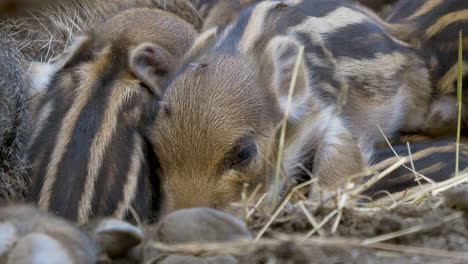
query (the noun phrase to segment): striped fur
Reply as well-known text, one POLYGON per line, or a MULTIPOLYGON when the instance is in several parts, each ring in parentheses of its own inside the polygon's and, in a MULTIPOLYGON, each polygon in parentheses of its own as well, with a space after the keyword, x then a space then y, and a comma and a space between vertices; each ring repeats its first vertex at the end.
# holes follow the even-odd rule
MULTIPOLYGON (((190 0, 194 5, 203 19, 203 30, 206 30, 212 27, 225 26, 233 22, 244 8, 253 3, 264 1, 262 0, 190 0)), ((353 2, 360 4, 365 7, 369 8, 376 12, 382 13, 390 8, 397 0, 350 0, 353 2)))
POLYGON ((205 32, 196 40, 184 63, 172 79, 162 102, 166 110, 161 112, 150 129, 149 136, 158 155, 159 172, 165 196, 165 210, 196 206, 208 206, 228 210, 229 203, 238 199, 245 183, 251 191, 260 184, 266 189, 270 187, 276 156, 278 128, 287 106, 288 90, 299 46, 305 45, 304 61, 299 67, 297 84, 292 99, 283 164, 284 173, 291 180, 304 174, 300 164, 312 171, 324 188, 333 188, 343 179, 363 169, 366 165, 372 144, 383 139, 377 125, 389 136, 398 129, 416 130, 424 123, 430 102, 430 88, 424 62, 411 47, 388 34, 379 19, 368 11, 344 1, 334 0, 294 1, 263 1, 244 9, 232 24, 205 32), (342 87, 348 88, 346 100, 338 101, 342 87))
MULTIPOLYGON (((413 158, 413 164, 416 171, 435 182, 439 182, 447 180, 454 175, 455 161, 456 154, 455 151, 456 145, 454 139, 450 139, 436 140, 432 139, 423 141, 410 143, 410 149, 404 144, 393 146, 393 150, 387 149, 377 151, 372 162, 374 164, 395 164, 398 160, 393 151, 394 150, 400 157, 408 156, 410 152, 413 158)), ((363 194, 375 198, 386 196, 386 191, 390 193, 397 193, 416 186, 427 183, 424 179, 420 182, 416 181, 414 173, 405 167, 400 167, 392 172, 383 179, 364 192, 363 194)), ((460 153, 460 161, 459 166, 461 171, 468 168, 468 146, 465 144, 461 144, 460 153)), ((412 165, 409 162, 406 166, 410 169, 412 165)))
MULTIPOLYGON (((387 16, 386 20, 391 24, 390 28, 398 38, 415 46, 421 49, 424 54, 427 63, 430 70, 432 86, 434 87, 435 97, 442 95, 452 97, 456 95, 456 83, 458 70, 457 66, 458 62, 458 39, 460 30, 464 32, 463 48, 464 54, 468 54, 468 38, 465 36, 468 31, 468 2, 463 0, 400 0, 391 13, 387 16)), ((464 62, 464 80, 467 81, 468 65, 468 60, 465 55, 464 62)), ((468 118, 465 110, 465 123, 468 123, 468 118)), ((456 126, 456 122, 452 122, 452 126, 456 126)), ((454 136, 453 129, 450 134, 454 136)), ((468 97, 466 95, 464 102, 468 97)))
POLYGON ((120 13, 81 37, 62 59, 56 63, 57 70, 39 103, 36 126, 32 136, 28 153, 32 166, 32 179, 31 198, 38 203, 40 209, 80 222, 85 222, 92 216, 112 216, 122 218, 130 216, 129 208, 133 208, 140 218, 149 219, 158 199, 158 185, 152 162, 152 152, 139 131, 142 124, 155 113, 153 101, 160 96, 161 80, 190 46, 196 34, 192 26, 171 14, 155 9, 135 9, 120 13))

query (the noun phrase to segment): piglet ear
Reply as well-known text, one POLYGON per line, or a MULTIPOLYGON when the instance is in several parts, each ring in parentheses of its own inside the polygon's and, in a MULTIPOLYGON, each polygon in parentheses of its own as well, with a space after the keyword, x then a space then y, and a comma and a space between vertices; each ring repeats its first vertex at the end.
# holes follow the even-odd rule
POLYGON ((100 220, 94 223, 88 224, 87 228, 90 229, 92 236, 97 242, 102 249, 106 252, 110 258, 125 255, 133 247, 141 243, 143 239, 143 233, 138 227, 118 219, 109 218, 107 219, 100 220))
MULTIPOLYGON (((287 108, 287 104, 286 104, 288 97, 291 83, 294 72, 297 59, 299 55, 300 45, 296 40, 287 37, 279 36, 271 40, 266 49, 270 60, 273 66, 273 71, 272 75, 273 79, 273 89, 276 94, 281 107, 283 111, 287 108)), ((303 59, 301 58, 297 74, 297 78, 290 107, 291 114, 295 115, 295 110, 302 104, 308 100, 310 93, 307 88, 308 84, 308 74, 303 59)))
POLYGON ((154 95, 161 95, 162 78, 175 68, 175 57, 165 49, 158 45, 150 43, 142 43, 130 52, 130 68, 140 81, 145 84, 154 95))

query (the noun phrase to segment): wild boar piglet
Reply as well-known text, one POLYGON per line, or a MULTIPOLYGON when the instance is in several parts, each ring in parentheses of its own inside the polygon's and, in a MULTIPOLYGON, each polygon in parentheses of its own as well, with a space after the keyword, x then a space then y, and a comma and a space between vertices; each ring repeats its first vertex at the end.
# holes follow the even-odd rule
POLYGON ((411 131, 419 129, 424 124, 431 97, 428 73, 423 60, 412 47, 394 38, 386 31, 382 21, 365 9, 342 0, 312 1, 262 1, 244 8, 233 23, 224 27, 209 29, 199 36, 170 81, 161 102, 160 112, 148 130, 148 136, 154 148, 158 162, 157 172, 161 180, 163 211, 196 206, 208 206, 230 211, 231 202, 239 200, 246 183, 250 192, 260 184, 263 192, 269 189, 276 162, 279 128, 287 107, 289 89, 300 45, 306 46, 303 59, 298 68, 297 80, 290 107, 282 165, 285 176, 291 180, 307 176, 302 167, 312 172, 326 190, 333 188, 349 176, 360 171, 366 167, 374 143, 383 139, 379 126, 387 136, 400 129, 411 131))
POLYGON ((151 218, 158 203, 159 184, 153 168, 152 150, 140 132, 141 124, 154 114, 152 102, 160 96, 163 78, 171 71, 191 45, 196 35, 193 26, 172 14, 156 9, 129 9, 118 14, 80 36, 64 55, 52 65, 46 65, 51 79, 44 81, 47 85, 35 112, 35 126, 30 142, 28 153, 32 166, 31 171, 32 183, 30 192, 32 200, 38 203, 40 209, 83 223, 93 216, 113 216, 119 218, 128 217, 131 206, 142 220, 151 218))

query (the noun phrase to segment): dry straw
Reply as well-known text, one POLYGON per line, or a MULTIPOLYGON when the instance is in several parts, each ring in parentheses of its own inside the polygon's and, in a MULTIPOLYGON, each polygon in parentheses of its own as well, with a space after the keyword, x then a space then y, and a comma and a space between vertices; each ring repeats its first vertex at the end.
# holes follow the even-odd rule
POLYGON ((280 176, 282 168, 283 151, 284 147, 286 132, 287 123, 289 115, 289 112, 297 80, 300 64, 301 66, 304 50, 304 46, 300 46, 297 57, 292 78, 289 89, 288 96, 287 104, 281 125, 281 129, 278 150, 276 169, 274 177, 274 181, 272 203, 272 208, 275 208, 277 203, 277 197, 279 196, 280 176))
POLYGON ((459 174, 459 165, 460 143, 461 126, 462 106, 462 98, 463 76, 463 35, 462 31, 460 31, 459 36, 459 43, 458 66, 458 71, 457 90, 457 94, 458 116, 458 120, 456 148, 456 161, 455 176, 456 178, 459 174))

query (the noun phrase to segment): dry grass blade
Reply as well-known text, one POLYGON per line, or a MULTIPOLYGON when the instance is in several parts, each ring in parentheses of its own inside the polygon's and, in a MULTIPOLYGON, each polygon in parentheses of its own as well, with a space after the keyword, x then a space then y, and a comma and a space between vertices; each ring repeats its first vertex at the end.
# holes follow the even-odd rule
POLYGON ((459 43, 458 66, 458 70, 457 91, 457 95, 458 117, 458 124, 457 131, 456 148, 455 176, 456 178, 459 174, 459 167, 460 145, 461 124, 462 108, 462 98, 463 76, 463 35, 462 31, 460 31, 459 36, 459 43))
POLYGON ((331 232, 333 234, 335 234, 337 230, 342 217, 342 211, 343 210, 339 209, 336 217, 332 227, 331 232))
POLYGON ((281 212, 292 197, 296 191, 308 186, 314 183, 317 179, 313 179, 298 185, 293 188, 292 189, 283 200, 272 215, 264 226, 258 233, 254 241, 258 241, 268 229, 281 212))
POLYGON ((247 189, 249 185, 246 183, 244 183, 243 188, 241 193, 241 197, 243 218, 244 223, 246 223, 246 218, 248 210, 247 193, 247 189))
POLYGON ((246 219, 247 222, 253 214, 261 204, 267 196, 267 193, 264 193, 253 207, 248 213, 246 219))
POLYGON ((302 61, 304 50, 304 46, 300 46, 299 49, 291 81, 289 89, 287 104, 285 112, 282 120, 280 136, 278 150, 278 154, 275 174, 274 177, 274 181, 272 203, 272 208, 276 208, 277 198, 279 194, 280 176, 282 165, 282 158, 285 140, 287 122, 289 115, 289 110, 291 103, 296 84, 300 65, 302 61))
POLYGON ((459 175, 448 180, 437 184, 434 188, 431 189, 432 195, 436 195, 449 189, 461 184, 468 182, 468 172, 464 172, 459 175))
POLYGON ((243 198, 243 211, 244 215, 243 220, 246 225, 250 216, 251 215, 248 207, 258 194, 262 186, 262 184, 260 184, 256 186, 256 187, 247 199, 243 198))
POLYGON ((397 207, 402 204, 413 201, 418 201, 427 196, 435 196, 440 193, 454 187, 463 183, 468 182, 468 172, 465 172, 456 177, 454 177, 448 180, 434 184, 433 186, 423 187, 422 186, 421 191, 414 193, 403 199, 396 204, 392 205, 389 209, 393 209, 397 207))
POLYGON ((325 233, 321 228, 320 230, 319 225, 317 221, 307 209, 305 206, 303 201, 299 201, 298 204, 301 209, 314 229, 317 229, 318 234, 322 237, 326 236, 325 235, 325 233))
MULTIPOLYGON (((416 171, 414 165, 413 160, 413 156, 410 149, 409 142, 407 142, 407 144, 409 155, 410 162, 412 166, 411 168, 410 168, 404 164, 402 164, 403 167, 409 170, 415 175, 415 178, 417 181, 418 177, 419 177, 424 179, 430 182, 433 181, 421 174, 416 171)), ((396 158, 400 160, 401 158, 395 150, 390 142, 388 138, 383 131, 380 126, 381 125, 377 125, 378 128, 380 132, 383 136, 387 144, 394 154, 396 158)))
POLYGON ((415 182, 416 180, 421 187, 422 185, 420 181, 422 179, 431 184, 432 184, 434 187, 435 181, 427 177, 422 174, 418 173, 415 168, 414 162, 413 155, 411 151, 410 143, 408 142, 407 141, 408 156, 410 160, 411 168, 412 171, 415 177, 415 182))
MULTIPOLYGON (((334 223, 332 227, 331 233, 334 234, 335 234, 338 228, 338 226, 341 220, 343 211, 342 211, 343 209, 346 205, 349 198, 349 196, 346 192, 342 194, 339 197, 337 209, 338 209, 338 213, 334 223)), ((347 185, 351 185, 352 187, 352 183, 347 185)))
POLYGON ((321 228, 333 217, 338 213, 338 212, 337 208, 330 213, 319 223, 317 227, 307 233, 304 237, 302 241, 306 241, 308 239, 316 232, 321 228))
POLYGON ((405 158, 402 158, 391 166, 386 169, 377 175, 368 180, 368 181, 352 190, 350 193, 352 196, 356 196, 360 194, 360 193, 373 185, 392 172, 404 164, 409 161, 408 158, 404 157, 405 158))

